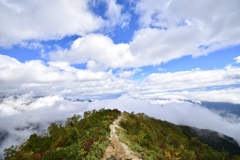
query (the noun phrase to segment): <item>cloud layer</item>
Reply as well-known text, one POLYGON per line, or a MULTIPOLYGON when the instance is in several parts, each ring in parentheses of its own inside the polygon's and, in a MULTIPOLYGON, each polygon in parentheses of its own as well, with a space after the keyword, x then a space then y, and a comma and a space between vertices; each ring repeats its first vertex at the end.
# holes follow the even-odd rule
POLYGON ((7 147, 9 147, 14 144, 19 144, 26 140, 30 134, 35 133, 43 134, 50 123, 55 122, 61 122, 72 116, 74 114, 83 114, 84 111, 89 110, 105 108, 115 109, 116 108, 123 111, 139 113, 140 112, 159 119, 166 120, 173 123, 178 124, 186 125, 213 130, 225 134, 234 138, 240 143, 240 119, 234 116, 222 118, 218 113, 202 107, 199 105, 186 102, 171 102, 165 105, 152 104, 142 100, 130 98, 129 96, 124 95, 116 99, 97 101, 91 103, 69 100, 61 96, 50 96, 38 98, 34 98, 30 94, 16 97, 6 97, 1 100, 0 117, 0 132, 5 131, 8 133, 7 138, 0 145, 0 154, 7 147))
POLYGON ((72 95, 72 94, 80 96, 83 95, 87 97, 90 96, 93 98, 100 95, 107 96, 110 94, 118 94, 123 92, 128 89, 127 83, 124 82, 128 80, 118 79, 112 74, 111 70, 105 72, 101 71, 94 72, 90 70, 86 70, 78 69, 71 67, 68 63, 56 62, 50 62, 46 64, 41 61, 37 60, 30 61, 22 63, 10 57, 0 55, 0 68, 2 71, 0 74, 1 90, 1 94, 20 94, 32 92, 33 94, 40 95, 53 95, 57 94, 62 95, 72 95))
POLYGON ((95 63, 95 61, 89 61, 86 69, 78 69, 65 62, 51 62, 45 63, 39 60, 34 60, 22 63, 15 59, 7 56, 0 55, 0 81, 1 83, 0 90, 1 95, 11 95, 31 93, 36 96, 59 95, 77 97, 82 98, 99 99, 119 96, 125 93, 133 97, 146 99, 161 99, 184 100, 226 102, 240 104, 239 95, 240 91, 238 86, 240 82, 240 67, 227 67, 223 69, 209 70, 206 71, 197 69, 198 70, 160 73, 153 73, 149 75, 141 80, 133 80, 129 79, 134 73, 139 72, 141 73, 141 70, 134 70, 130 71, 126 70, 120 71, 119 74, 115 73, 111 70, 104 70, 95 63))

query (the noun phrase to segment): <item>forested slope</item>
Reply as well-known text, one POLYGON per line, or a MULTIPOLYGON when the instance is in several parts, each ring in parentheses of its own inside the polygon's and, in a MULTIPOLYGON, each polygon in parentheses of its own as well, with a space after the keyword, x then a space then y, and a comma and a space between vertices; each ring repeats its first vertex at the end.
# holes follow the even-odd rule
POLYGON ((51 124, 46 135, 42 137, 35 134, 31 135, 29 139, 24 143, 18 147, 13 146, 10 148, 5 150, 5 160, 36 160, 40 159, 45 160, 58 160, 62 159, 69 160, 78 160, 84 159, 93 160, 97 160, 101 159, 109 142, 109 135, 110 129, 109 127, 113 122, 121 113, 120 111, 116 110, 103 110, 98 111, 91 111, 85 112, 83 118, 79 115, 75 115, 67 120, 64 125, 55 123, 51 124))
MULTIPOLYGON (((185 126, 176 125, 165 121, 157 120, 141 113, 137 114, 124 112, 122 115, 122 119, 119 123, 119 127, 117 130, 118 138, 124 143, 142 159, 151 160, 159 159, 160 160, 207 160, 205 159, 217 160, 224 159, 229 160, 233 159, 240 160, 240 147, 232 138, 207 130, 202 130, 185 126)), ((14 146, 5 150, 5 160, 56 160, 60 159, 69 160, 79 160, 83 159, 90 160, 98 160, 102 158, 108 145, 113 145, 109 140, 110 126, 122 113, 116 109, 114 110, 108 110, 102 109, 98 111, 93 110, 84 113, 83 117, 76 115, 66 120, 65 124, 58 124, 54 123, 50 125, 45 136, 40 136, 36 134, 31 135, 29 139, 18 147, 14 146)), ((110 159, 114 159, 117 155, 112 155, 110 159)))
POLYGON ((181 126, 177 125, 164 121, 158 120, 151 118, 144 114, 130 114, 125 112, 124 115, 125 119, 120 122, 121 129, 119 129, 119 134, 120 139, 125 143, 134 151, 141 155, 143 159, 181 159, 193 160, 197 159, 202 160, 209 160, 232 159, 240 159, 240 148, 236 141, 231 138, 224 135, 220 135, 215 132, 207 130, 202 130, 185 126, 181 126))

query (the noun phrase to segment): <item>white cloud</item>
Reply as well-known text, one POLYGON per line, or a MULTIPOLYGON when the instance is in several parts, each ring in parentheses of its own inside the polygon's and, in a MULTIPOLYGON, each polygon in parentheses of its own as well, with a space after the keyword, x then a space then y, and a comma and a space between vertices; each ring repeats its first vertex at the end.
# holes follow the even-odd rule
POLYGON ((122 12, 122 6, 117 4, 116 5, 116 1, 106 1, 107 7, 106 15, 109 19, 105 20, 100 16, 104 15, 97 15, 93 13, 90 9, 91 4, 88 0, 74 1, 76 0, 63 1, 65 0, 51 1, 44 0, 35 2, 26 0, 18 1, 9 1, 1 0, 0 3, 1 8, 0 13, 1 26, 0 33, 1 36, 0 41, 0 46, 9 47, 15 44, 23 43, 29 43, 26 41, 37 40, 39 41, 44 40, 60 39, 66 36, 73 35, 78 35, 82 36, 88 33, 96 31, 101 29, 105 27, 112 27, 118 24, 122 26, 126 26, 128 24, 129 16, 122 12))
MULTIPOLYGON (((70 49, 60 49, 50 53, 51 60, 65 60, 71 63, 86 63, 90 59, 108 68, 121 68, 138 67, 152 65, 157 65, 178 58, 189 55, 195 57, 208 54, 214 51, 230 46, 240 44, 240 22, 235 20, 240 16, 240 12, 237 7, 239 2, 236 0, 229 2, 222 1, 220 2, 216 0, 209 2, 206 0, 197 2, 193 2, 185 0, 179 1, 173 0, 166 1, 150 0, 151 1, 142 0, 137 2, 135 8, 136 13, 140 15, 139 22, 141 24, 141 28, 135 31, 131 42, 127 43, 114 44, 112 40, 108 37, 100 34, 90 34, 78 39, 74 41, 70 49), (191 4, 191 8, 185 8, 191 4)), ((108 5, 107 16, 112 16, 108 19, 117 19, 122 16, 121 11, 123 6, 118 5, 113 1, 107 1, 108 5)))
POLYGON ((206 0, 195 2, 187 0, 170 0, 166 1, 160 0, 142 0, 137 3, 135 10, 140 16, 139 22, 145 29, 139 31, 136 35, 138 40, 136 44, 138 44, 135 48, 139 53, 144 47, 146 51, 152 52, 151 56, 158 54, 159 57, 163 57, 163 61, 168 60, 186 55, 194 55, 192 56, 202 55, 230 45, 235 45, 240 43, 239 33, 240 29, 240 22, 235 20, 240 16, 240 12, 238 9, 239 1, 235 0, 230 2, 214 0, 210 2, 206 0), (153 27, 156 29, 149 29, 149 27, 153 27), (154 43, 147 44, 151 41, 154 43))
POLYGON ((106 4, 107 2, 108 7, 107 12, 106 10, 105 16, 108 17, 109 21, 108 21, 110 26, 114 26, 118 24, 122 27, 121 28, 128 26, 130 19, 130 15, 127 13, 122 13, 123 8, 124 6, 117 4, 116 0, 105 0, 106 4))
POLYGON ((238 29, 239 23, 234 20, 239 16, 240 13, 238 9, 239 1, 235 0, 230 2, 214 0, 210 2, 206 0, 195 2, 188 0, 141 0, 136 3, 135 12, 141 16, 139 20, 140 24, 145 27, 151 26, 160 27, 166 26, 167 28, 172 27, 176 27, 176 25, 186 26, 193 25, 197 23, 201 29, 205 30, 214 31, 208 29, 215 29, 211 27, 216 27, 215 33, 217 33, 223 29, 227 29, 227 32, 231 32, 229 27, 233 29, 238 29), (229 22, 226 24, 225 22, 229 22))
POLYGON ((230 2, 222 1, 202 1, 194 2, 186 0, 171 0, 167 1, 151 0, 142 0, 137 3, 135 11, 140 15, 139 23, 142 25, 142 29, 137 31, 130 46, 131 53, 135 55, 135 54, 150 60, 145 64, 160 64, 161 62, 165 62, 188 55, 195 56, 205 55, 212 52, 231 45, 236 45, 240 44, 240 22, 235 20, 240 16, 240 12, 237 8, 239 1, 235 0, 230 2))
POLYGON ((199 70, 185 71, 170 73, 172 72, 162 73, 155 73, 151 74, 145 78, 141 85, 137 86, 136 90, 130 93, 133 97, 137 97, 143 99, 147 99, 150 101, 157 99, 162 99, 159 103, 165 103, 165 99, 173 101, 178 100, 208 101, 215 102, 226 102, 240 104, 239 96, 240 90, 238 86, 237 86, 240 82, 240 68, 236 68, 230 67, 230 68, 214 70, 203 71, 199 70))
MULTIPOLYGON (((213 43, 201 37, 200 33, 198 34, 199 29, 192 27, 182 27, 166 30, 161 30, 154 28, 146 28, 136 31, 132 42, 128 43, 114 44, 112 40, 108 37, 100 34, 91 34, 79 39, 75 40, 72 45, 70 49, 61 49, 49 53, 51 60, 64 60, 71 63, 86 63, 90 59, 95 61, 108 68, 121 68, 138 67, 152 65, 158 65, 164 62, 167 62, 173 59, 180 58, 187 55, 190 55, 194 57, 208 54, 208 53, 219 49, 227 46, 232 42, 223 40, 222 42, 218 43, 213 43), (209 45, 209 48, 200 47, 202 44, 209 45)), ((239 41, 240 44, 240 38, 239 41)))
POLYGON ((92 71, 99 71, 104 70, 104 66, 98 63, 94 60, 89 60, 87 63, 87 68, 92 71))
MULTIPOLYGON (((187 71, 182 71, 171 73, 172 72, 164 73, 155 73, 151 74, 145 79, 144 86, 152 88, 151 92, 159 90, 164 91, 178 90, 195 89, 203 89, 207 87, 213 87, 230 85, 235 84, 239 84, 240 82, 240 68, 229 68, 227 69, 210 70, 204 71, 199 70, 187 71)), ((144 87, 141 89, 144 90, 144 87)))
POLYGON ((127 91, 131 85, 125 82, 126 80, 116 78, 113 74, 111 70, 105 72, 103 71, 95 71, 78 69, 71 66, 65 62, 50 62, 46 64, 41 61, 37 61, 35 60, 23 63, 16 60, 7 56, 0 55, 0 81, 2 85, 0 87, 1 91, 1 95, 10 94, 23 94, 31 92, 36 95, 77 95, 80 97, 85 97, 98 98, 102 96, 116 95, 123 93, 127 91))
POLYGON ((100 34, 90 34, 86 36, 85 37, 79 38, 73 42, 70 49, 61 50, 61 49, 50 53, 50 59, 54 60, 58 60, 65 61, 72 63, 84 63, 91 59, 100 64, 101 66, 101 64, 105 67, 119 68, 127 66, 127 67, 132 66, 132 62, 134 61, 134 58, 129 51, 129 45, 127 44, 114 44, 112 40, 108 37, 100 34))
MULTIPOLYGON (((157 19, 155 19, 157 14, 159 14, 159 13, 167 10, 169 5, 170 1, 161 1, 151 0, 147 1, 145 0, 141 0, 136 3, 135 12, 141 16, 139 20, 139 22, 142 27, 146 27, 150 25, 155 22, 156 22, 157 19)), ((165 26, 168 22, 168 20, 166 19, 161 19, 163 20, 158 19, 159 23, 166 24, 161 26, 165 26)))
MULTIPOLYGON (((139 30, 135 35, 134 40, 130 44, 122 43, 118 44, 114 44, 112 40, 108 37, 100 34, 91 34, 84 37, 78 39, 73 42, 70 49, 59 49, 55 51, 49 53, 51 60, 55 60, 66 61, 74 64, 85 63, 90 59, 91 59, 105 67, 110 68, 120 68, 139 67, 149 65, 155 65, 160 64, 182 56, 190 54, 189 49, 189 45, 183 45, 187 42, 179 41, 175 41, 174 37, 176 38, 178 33, 180 39, 186 37, 184 34, 184 30, 181 34, 176 32, 170 33, 163 31, 148 28, 148 29, 139 30), (175 43, 175 46, 174 46, 170 43, 175 43)), ((192 52, 190 53, 198 54, 199 52, 198 48, 191 47, 192 52)), ((189 44, 193 44, 189 39, 189 44)))
POLYGON ((240 56, 237 57, 233 59, 236 61, 236 63, 240 63, 240 56))
POLYGON ((70 49, 61 49, 49 53, 51 60, 55 60, 66 61, 72 63, 86 63, 90 58, 108 68, 120 68, 139 67, 149 65, 155 65, 160 64, 171 60, 175 58, 179 58, 185 55, 191 55, 191 53, 196 55, 200 54, 200 50, 198 48, 191 40, 191 39, 184 41, 178 41, 174 39, 182 39, 189 36, 195 32, 185 32, 186 28, 181 31, 183 32, 171 31, 168 32, 156 29, 143 29, 136 32, 133 41, 129 44, 124 43, 118 44, 114 44, 112 40, 108 37, 100 34, 91 34, 84 37, 78 39, 73 42, 70 49), (187 41, 188 41, 188 45, 185 45, 187 41))
POLYGON ((134 69, 132 70, 128 70, 120 71, 119 76, 122 78, 130 78, 135 74, 143 70, 139 69, 134 69))
POLYGON ((88 33, 94 32, 98 30, 107 29, 117 26, 124 27, 128 26, 130 19, 130 15, 127 13, 123 13, 124 6, 119 4, 115 1, 106 0, 99 3, 104 3, 106 6, 106 11, 105 15, 99 15, 95 14, 91 9, 92 6, 96 5, 97 2, 91 2, 87 0, 77 1, 72 0, 68 1, 61 0, 59 1, 52 1, 50 2, 45 0, 41 1, 31 2, 24 0, 20 2, 15 0, 10 2, 1 0, 0 3, 1 8, 0 15, 0 19, 2 23, 0 33, 2 36, 0 39, 0 46, 7 47, 11 47, 12 45, 19 44, 24 47, 38 47, 36 42, 31 43, 31 40, 36 40, 36 41, 61 39, 66 36, 77 35, 82 36, 88 33))
POLYGON ((186 100, 187 101, 192 101, 197 102, 197 103, 201 101, 216 102, 225 102, 237 104, 240 104, 239 96, 240 92, 240 89, 238 88, 233 89, 229 88, 230 89, 214 90, 207 90, 187 91, 176 91, 164 92, 159 91, 154 93, 149 90, 147 94, 146 92, 148 91, 142 92, 132 93, 132 96, 137 98, 144 99, 154 104, 167 104, 173 102, 177 102, 186 100))
POLYGON ((89 34, 105 27, 112 27, 116 25, 127 26, 130 20, 130 16, 124 10, 124 6, 119 4, 115 1, 106 0, 98 3, 106 3, 105 21, 102 15, 95 15, 90 9, 89 5, 97 3, 96 1, 91 3, 86 1, 76 2, 71 0, 67 2, 61 0, 59 3, 45 1, 37 2, 15 1, 11 2, 5 1, 1 1, 2 8, 0 17, 2 24, 0 32, 3 38, 0 39, 0 46, 9 46, 20 43, 20 45, 32 48, 42 46, 36 42, 28 42, 28 40, 37 40, 37 41, 62 38, 68 35, 81 35, 82 37, 74 41, 70 49, 60 49, 50 53, 51 60, 63 60, 72 63, 89 63, 90 68, 94 61, 99 65, 96 69, 100 69, 99 66, 103 66, 103 68, 119 68, 138 67, 150 65, 157 65, 186 55, 195 56, 205 55, 219 49, 233 45, 240 45, 240 23, 236 20, 240 15, 240 11, 236 6, 240 3, 236 0, 228 2, 215 0, 210 2, 206 0, 197 2, 193 2, 185 0, 178 1, 174 0, 165 1, 151 0, 149 1, 143 0, 136 2, 135 12, 140 15, 139 21, 141 28, 135 31, 132 41, 128 43, 114 44, 112 40, 108 37, 100 34, 89 34))
POLYGON ((41 43, 37 42, 30 42, 24 41, 20 43, 20 47, 21 47, 29 49, 43 49, 44 47, 41 43))
POLYGON ((173 101, 184 100, 226 102, 240 104, 239 98, 240 91, 238 86, 240 74, 240 67, 228 67, 224 69, 210 70, 203 71, 199 69, 188 71, 154 73, 149 75, 142 80, 130 80, 128 79, 136 73, 141 71, 140 69, 118 70, 114 71, 104 69, 104 67, 94 60, 89 60, 87 64, 87 69, 78 69, 65 62, 51 62, 45 63, 36 60, 23 63, 7 56, 0 55, 0 82, 4 85, 0 85, 1 95, 7 94, 19 94, 32 93, 35 95, 59 95, 74 96, 76 95, 80 97, 93 99, 120 95, 124 93, 127 93, 133 97, 150 100, 155 99, 169 99, 173 101))
POLYGON ((188 55, 194 55, 205 54, 205 52, 201 52, 196 41, 200 40, 199 36, 195 34, 195 28, 176 28, 168 30, 161 30, 154 28, 145 28, 137 31, 134 36, 133 40, 130 44, 130 50, 132 54, 136 57, 141 65, 156 65, 178 58, 188 55))

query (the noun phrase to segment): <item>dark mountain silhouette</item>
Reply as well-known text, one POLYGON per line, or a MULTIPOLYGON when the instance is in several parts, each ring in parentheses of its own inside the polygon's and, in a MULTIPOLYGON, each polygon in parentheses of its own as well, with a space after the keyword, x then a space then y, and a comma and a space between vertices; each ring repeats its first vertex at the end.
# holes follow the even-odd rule
POLYGON ((210 102, 205 101, 201 102, 201 104, 202 106, 212 110, 221 111, 223 111, 222 115, 225 116, 227 116, 224 114, 229 113, 234 114, 238 116, 240 116, 240 104, 236 104, 224 102, 210 102))

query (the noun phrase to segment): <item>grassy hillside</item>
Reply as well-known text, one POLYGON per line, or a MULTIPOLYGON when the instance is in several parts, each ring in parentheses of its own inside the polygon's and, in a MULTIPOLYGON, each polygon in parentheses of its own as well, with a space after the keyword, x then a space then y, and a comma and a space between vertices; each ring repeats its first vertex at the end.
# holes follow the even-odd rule
MULTIPOLYGON (((240 148, 236 142, 229 137, 221 135, 215 132, 182 126, 175 125, 168 122, 158 120, 149 117, 144 114, 130 114, 125 112, 123 120, 120 123, 121 128, 117 131, 121 141, 128 145, 131 149, 141 155, 141 159, 152 160, 158 159, 161 160, 201 160, 212 159, 210 160, 233 159, 240 160, 237 154, 240 154, 240 148)), ((54 123, 50 125, 45 136, 39 136, 35 134, 31 135, 29 139, 18 147, 14 146, 5 150, 5 160, 56 160, 60 159, 69 160, 98 160, 102 158, 107 146, 111 145, 109 141, 110 124, 122 113, 117 110, 106 110, 102 109, 98 111, 91 111, 85 112, 83 117, 76 115, 67 119, 64 125, 54 123)))

